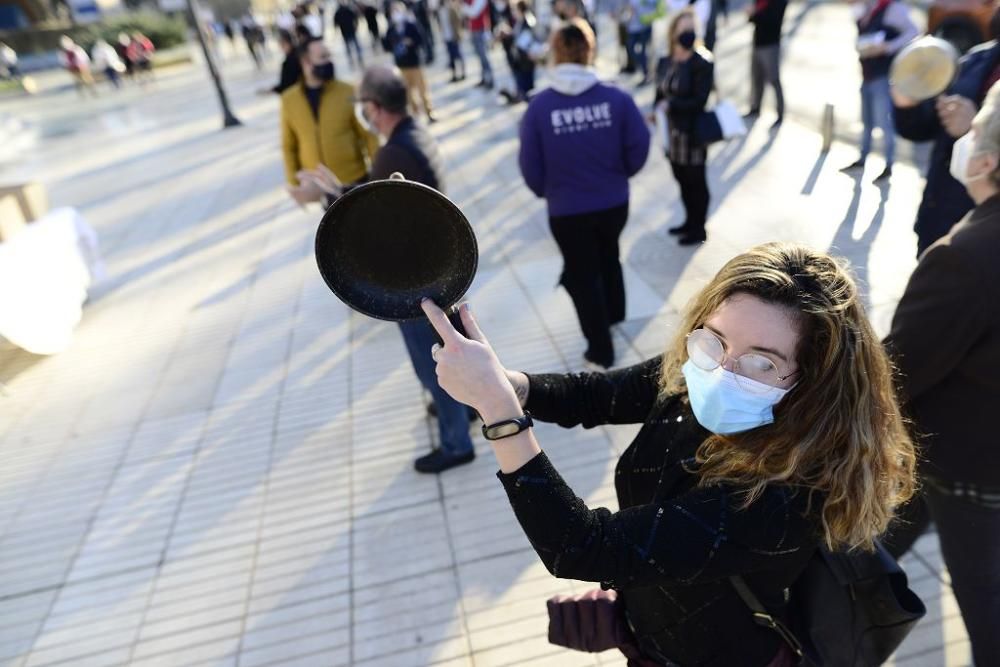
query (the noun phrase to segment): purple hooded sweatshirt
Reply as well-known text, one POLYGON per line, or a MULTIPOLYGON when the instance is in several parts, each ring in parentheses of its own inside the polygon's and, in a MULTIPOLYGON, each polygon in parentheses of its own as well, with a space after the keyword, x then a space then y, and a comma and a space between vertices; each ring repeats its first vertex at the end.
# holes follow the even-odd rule
POLYGON ((519 164, 525 182, 535 194, 546 199, 550 217, 573 215, 609 209, 627 203, 629 199, 628 179, 639 171, 647 159, 650 143, 650 134, 641 113, 630 95, 613 86, 600 83, 594 71, 581 65, 563 64, 555 67, 553 86, 532 98, 521 124, 519 164))

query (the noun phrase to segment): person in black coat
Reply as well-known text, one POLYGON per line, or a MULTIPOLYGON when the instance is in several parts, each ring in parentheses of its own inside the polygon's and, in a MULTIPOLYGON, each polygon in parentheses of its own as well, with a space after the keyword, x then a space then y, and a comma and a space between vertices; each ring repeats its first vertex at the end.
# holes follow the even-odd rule
POLYGON ((680 190, 686 213, 686 220, 681 224, 669 229, 669 233, 679 235, 679 245, 694 245, 707 240, 705 227, 710 201, 706 168, 707 146, 700 141, 695 130, 698 116, 704 112, 714 84, 714 64, 711 55, 698 44, 696 33, 696 17, 692 8, 688 7, 679 12, 671 22, 668 34, 670 48, 669 55, 658 62, 656 70, 656 92, 654 105, 665 105, 669 129, 669 160, 680 190))
POLYGON ((891 553, 900 558, 934 520, 953 589, 969 635, 976 665, 1000 665, 1000 524, 1000 448, 997 444, 996 414, 1000 401, 1000 182, 1000 83, 991 88, 969 132, 961 138, 953 173, 964 182, 975 209, 923 253, 900 301, 886 343, 899 368, 901 394, 923 444, 921 467, 923 494, 906 508, 905 522, 894 526, 886 543, 891 553))
MULTIPOLYGON (((901 136, 915 142, 934 141, 923 196, 918 210, 914 228, 918 236, 917 255, 921 254, 973 208, 973 202, 962 185, 948 173, 954 139, 968 132, 973 118, 990 86, 1000 78, 1000 44, 994 39, 973 49, 961 59, 957 78, 943 96, 918 104, 892 89, 896 131, 901 136)), ((991 22, 995 38, 1000 34, 1000 8, 991 22)))
POLYGON ((339 3, 333 17, 334 24, 340 31, 344 40, 350 66, 354 66, 356 56, 358 64, 363 67, 364 63, 362 51, 357 36, 357 28, 359 20, 358 11, 351 0, 345 0, 339 3))
POLYGON ((603 373, 529 375, 504 368, 466 303, 460 309, 465 337, 429 299, 421 305, 444 343, 431 347, 439 383, 454 399, 477 409, 500 469, 497 475, 529 543, 554 577, 599 583, 609 593, 612 588, 643 659, 657 665, 767 667, 796 665, 791 649, 774 630, 758 625, 729 578, 740 576, 773 615, 788 619, 786 592, 819 546, 870 548, 890 520, 895 504, 910 498, 914 484, 915 454, 894 396, 891 366, 867 319, 857 286, 844 266, 830 256, 802 246, 775 243, 758 246, 730 260, 692 301, 665 353, 631 367, 603 373), (542 449, 532 427, 535 419, 567 427, 641 423, 642 427, 617 462, 614 479, 619 511, 591 507, 572 490, 542 449))
POLYGON ((280 30, 278 37, 278 43, 285 57, 282 63, 279 80, 275 86, 262 92, 263 95, 269 92, 280 94, 297 83, 301 76, 301 63, 296 51, 292 34, 286 30, 280 30))
POLYGON ((757 0, 748 7, 748 19, 754 25, 753 46, 751 57, 751 98, 749 116, 759 116, 765 85, 770 85, 774 88, 777 116, 774 126, 778 126, 783 122, 784 110, 784 100, 780 77, 781 45, 782 24, 788 0, 757 0))

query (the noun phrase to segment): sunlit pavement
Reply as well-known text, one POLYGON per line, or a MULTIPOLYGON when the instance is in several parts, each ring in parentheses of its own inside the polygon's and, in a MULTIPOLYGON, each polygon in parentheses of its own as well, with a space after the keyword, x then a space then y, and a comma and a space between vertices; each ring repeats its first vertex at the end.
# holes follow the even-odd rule
MULTIPOLYGON (((277 128, 277 99, 253 93, 274 81, 276 62, 257 75, 245 54, 233 54, 225 64, 226 84, 243 127, 223 132, 214 93, 199 66, 168 69, 151 88, 81 101, 71 90, 0 102, 6 111, 32 118, 43 136, 38 151, 21 170, 44 180, 54 205, 76 205, 98 230, 111 275, 93 294, 71 350, 47 359, 0 347, 0 573, 0 665, 597 665, 625 665, 620 656, 563 652, 547 643, 545 598, 594 586, 554 579, 543 569, 515 522, 495 474, 493 455, 479 436, 476 462, 438 477, 413 473, 412 459, 429 450, 437 437, 395 326, 351 314, 321 283, 311 251, 320 210, 300 211, 284 193, 277 128)), ((849 258, 864 287, 872 317, 883 334, 915 261, 912 223, 923 183, 914 168, 900 164, 889 188, 869 185, 882 166, 874 159, 863 181, 837 173, 856 150, 840 143, 823 155, 815 125, 804 111, 772 135, 766 115, 746 139, 712 150, 713 211, 706 245, 680 249, 665 231, 683 215, 667 162, 656 153, 634 182, 630 220, 622 239, 630 314, 614 335, 621 365, 661 353, 684 303, 729 257, 754 244, 776 239, 806 242, 849 258)), ((448 160, 448 192, 468 214, 479 236, 482 264, 469 298, 505 364, 529 371, 577 370, 583 348, 571 302, 555 285, 561 265, 541 204, 522 184, 515 164, 518 112, 466 84, 450 86, 440 60, 431 70, 440 123, 433 127, 448 160)), ((933 534, 904 562, 913 586, 928 604, 929 616, 900 649, 898 665, 967 665, 970 651, 933 534)), ((538 439, 574 489, 592 505, 614 505, 612 470, 634 427, 567 431, 541 424, 538 439)), ((847 68, 839 85, 849 89, 858 73, 847 68)), ((603 71, 613 75, 612 53, 604 50, 603 71)), ((790 105, 812 103, 790 89, 790 105)), ((478 68, 468 53, 472 83, 478 68)))

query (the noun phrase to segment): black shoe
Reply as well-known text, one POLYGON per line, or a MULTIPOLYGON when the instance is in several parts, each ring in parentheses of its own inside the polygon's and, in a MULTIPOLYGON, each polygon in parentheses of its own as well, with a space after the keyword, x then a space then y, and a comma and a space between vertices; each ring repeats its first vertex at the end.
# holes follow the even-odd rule
POLYGON ((696 245, 704 242, 707 238, 706 232, 692 232, 686 233, 679 237, 678 241, 679 245, 684 246, 696 245))
POLYGON ((886 166, 884 170, 871 182, 874 184, 880 184, 889 181, 891 177, 892 173, 892 166, 886 166))
POLYGON ((512 92, 506 89, 499 90, 499 95, 505 99, 508 104, 513 104, 516 99, 516 95, 512 92))
POLYGON ((770 128, 772 131, 777 130, 782 126, 783 122, 783 117, 779 116, 777 120, 772 124, 770 128))
POLYGON ((437 448, 430 453, 415 460, 414 467, 417 472, 426 473, 440 473, 457 466, 472 462, 475 458, 475 452, 471 451, 457 456, 445 453, 443 449, 437 448))
POLYGON ((846 173, 854 172, 859 170, 863 170, 865 165, 865 159, 858 159, 858 160, 840 169, 841 172, 846 173))
POLYGON ((433 114, 429 113, 428 112, 427 117, 428 124, 433 124, 437 122, 438 120, 433 114))
POLYGON ((672 227, 668 229, 668 234, 673 235, 685 235, 689 228, 687 222, 677 226, 672 227))
POLYGON ((461 80, 460 77, 457 76, 453 74, 451 78, 449 79, 449 83, 455 83, 461 80))
POLYGON ((484 80, 480 80, 476 85, 476 87, 485 88, 487 88, 487 82, 484 80))

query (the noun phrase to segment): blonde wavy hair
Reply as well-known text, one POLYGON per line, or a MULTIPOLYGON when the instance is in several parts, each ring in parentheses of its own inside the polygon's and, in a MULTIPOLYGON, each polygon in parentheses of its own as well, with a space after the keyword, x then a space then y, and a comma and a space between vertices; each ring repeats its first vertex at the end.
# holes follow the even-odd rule
POLYGON ((687 359, 686 335, 703 324, 730 297, 743 293, 789 309, 800 327, 800 339, 796 359, 800 374, 797 383, 774 409, 774 424, 729 436, 713 435, 701 443, 696 456, 700 485, 732 484, 745 489, 745 504, 750 505, 770 483, 795 485, 821 494, 823 539, 829 549, 873 549, 873 540, 885 531, 897 507, 914 494, 916 454, 896 400, 892 366, 864 311, 855 282, 845 266, 827 254, 799 245, 770 242, 753 248, 729 261, 688 306, 678 335, 664 354, 660 391, 671 396, 687 392, 681 368, 687 359))

